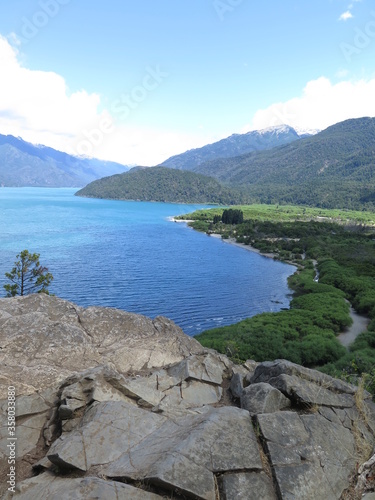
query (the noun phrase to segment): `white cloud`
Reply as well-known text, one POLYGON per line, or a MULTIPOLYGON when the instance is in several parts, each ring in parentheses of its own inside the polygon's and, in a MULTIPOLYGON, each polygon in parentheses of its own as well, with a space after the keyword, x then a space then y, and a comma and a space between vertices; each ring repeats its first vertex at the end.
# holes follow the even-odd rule
POLYGON ((340 15, 339 20, 340 21, 347 21, 349 19, 353 18, 353 15, 351 11, 349 10, 346 11, 340 15))
MULTIPOLYGON (((88 93, 84 90, 70 92, 63 77, 53 72, 33 71, 22 66, 18 49, 10 45, 7 39, 0 35, 0 65, 1 69, 0 88, 0 133, 18 136, 29 142, 43 144, 73 154, 82 154, 123 163, 151 165, 159 163, 170 156, 191 148, 204 145, 210 139, 192 135, 130 127, 124 124, 114 125, 116 116, 108 110, 98 111, 101 102, 99 94, 88 93)), ((146 71, 145 76, 145 85, 149 88, 155 84, 146 71)), ((140 87, 135 87, 135 96, 139 98, 140 87)), ((157 78, 161 78, 156 68, 154 72, 157 78)))
MULTIPOLYGON (((27 141, 46 145, 73 154, 81 154, 129 164, 155 165, 173 155, 213 142, 222 138, 197 130, 196 135, 167 130, 131 126, 128 120, 116 121, 129 111, 122 105, 120 115, 114 111, 119 103, 112 103, 109 110, 100 110, 100 95, 82 90, 70 92, 63 77, 53 72, 33 71, 26 68, 19 62, 20 54, 0 34, 0 64, 2 75, 0 79, 0 133, 19 136, 27 141)), ((285 102, 276 103, 255 113, 252 123, 246 126, 242 131, 254 130, 284 123, 300 129, 323 129, 344 119, 375 115, 375 80, 345 81, 334 84, 327 78, 322 77, 307 84, 300 96, 285 102)), ((153 70, 146 70, 143 89, 139 86, 133 88, 134 96, 142 106, 146 89, 153 89, 155 84, 148 76, 153 70)), ((225 130, 227 136, 235 130, 225 130)))
POLYGON ((307 83, 301 96, 288 101, 273 104, 266 109, 258 110, 255 114, 251 125, 246 126, 244 130, 255 130, 285 123, 286 124, 299 129, 324 129, 331 125, 350 118, 357 118, 365 116, 375 116, 375 101, 373 97, 375 93, 375 79, 354 81, 344 81, 333 84, 328 78, 322 77, 307 83))
POLYGON ((32 71, 21 66, 18 60, 18 53, 16 49, 12 48, 6 39, 0 36, 0 64, 2 71, 2 77, 0 81, 0 132, 23 136, 27 140, 35 142, 56 143, 61 147, 65 146, 71 136, 77 134, 85 123, 93 119, 97 114, 97 110, 100 100, 98 94, 89 94, 84 91, 69 93, 65 80, 59 75, 52 72, 32 71))

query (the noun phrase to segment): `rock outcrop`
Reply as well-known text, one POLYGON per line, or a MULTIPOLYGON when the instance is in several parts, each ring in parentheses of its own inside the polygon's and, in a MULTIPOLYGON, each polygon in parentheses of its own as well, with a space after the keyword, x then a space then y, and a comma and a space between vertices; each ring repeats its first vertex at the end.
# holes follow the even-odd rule
POLYGON ((191 354, 202 352, 202 346, 192 338, 188 337, 169 319, 160 316, 153 320, 142 316, 110 308, 90 307, 85 309, 65 300, 43 294, 37 294, 10 299, 0 299, 0 352, 2 368, 0 375, 0 398, 5 397, 5 388, 10 385, 16 385, 20 394, 30 394, 52 386, 74 373, 83 369, 109 363, 121 372, 137 371, 176 362, 191 354))
MULTIPOLYGON (((225 356, 203 348, 166 319, 151 320, 117 311, 99 308, 82 309, 54 297, 33 296, 23 299, 0 300, 0 325, 2 348, 1 377, 5 384, 16 386, 16 456, 17 484, 15 498, 22 500, 47 499, 104 499, 155 500, 159 498, 218 500, 316 499, 333 500, 359 498, 367 480, 367 473, 374 459, 361 468, 362 490, 354 488, 358 465, 370 458, 375 440, 375 406, 366 392, 344 382, 283 360, 260 363, 248 362, 241 366, 235 365, 225 356), (12 361, 11 352, 18 355, 18 364, 12 361), (40 365, 40 373, 36 379, 27 379, 36 373, 40 365), (63 357, 59 359, 51 343, 63 357)), ((8 427, 3 425, 0 435, 0 451, 2 486, 0 496, 8 500, 15 495, 7 490, 6 475, 9 470, 8 427)), ((2 415, 6 415, 7 400, 2 400, 0 406, 2 415)))

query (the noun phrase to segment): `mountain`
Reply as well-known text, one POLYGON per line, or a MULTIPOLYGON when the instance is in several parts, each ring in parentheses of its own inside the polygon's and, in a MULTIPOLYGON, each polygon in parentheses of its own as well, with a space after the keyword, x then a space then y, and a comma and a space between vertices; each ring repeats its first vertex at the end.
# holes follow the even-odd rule
POLYGON ((22 187, 26 186, 37 187, 81 187, 96 179, 106 176, 127 171, 130 167, 116 163, 93 159, 75 157, 48 147, 39 145, 34 145, 14 136, 0 134, 0 185, 8 187, 22 187))
POLYGON ((312 205, 330 208, 373 208, 375 204, 375 118, 368 118, 353 119, 338 123, 315 135, 270 150, 251 153, 232 158, 218 159, 203 163, 193 169, 197 172, 213 177, 232 186, 242 186, 254 201, 269 202, 281 202, 312 205))
POLYGON ((285 125, 268 128, 260 131, 252 131, 245 134, 234 134, 227 138, 201 148, 190 150, 182 154, 174 156, 163 162, 160 166, 168 167, 183 170, 196 170, 196 167, 207 161, 216 159, 233 157, 254 151, 267 150, 279 146, 293 142, 309 134, 304 133, 300 135, 293 128, 285 125))
POLYGON ((151 201, 183 203, 209 203, 228 204, 243 203, 248 200, 236 189, 224 187, 215 179, 199 174, 162 167, 136 167, 125 173, 111 176, 95 181, 76 193, 77 196, 112 199, 151 201))

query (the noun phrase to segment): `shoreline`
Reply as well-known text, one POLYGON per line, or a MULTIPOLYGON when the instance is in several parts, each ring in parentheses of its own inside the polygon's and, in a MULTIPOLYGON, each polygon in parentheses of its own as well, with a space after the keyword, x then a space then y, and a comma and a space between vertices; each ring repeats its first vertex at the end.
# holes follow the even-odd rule
MULTIPOLYGON (((262 252, 258 249, 250 245, 247 245, 243 243, 239 243, 233 238, 229 238, 223 239, 221 234, 217 233, 202 233, 207 236, 215 238, 220 240, 225 243, 234 245, 240 248, 256 253, 261 256, 282 262, 289 265, 296 267, 298 270, 298 265, 292 262, 288 261, 282 261, 274 258, 277 256, 273 253, 266 253, 262 252)), ((167 218, 169 221, 177 223, 186 223, 187 225, 191 222, 195 222, 195 220, 190 220, 176 219, 172 216, 167 218)))
MULTIPOLYGON (((233 238, 229 238, 223 239, 221 235, 221 234, 214 233, 208 234, 206 233, 208 236, 213 237, 222 241, 226 243, 231 244, 249 251, 256 253, 261 256, 275 260, 275 254, 273 253, 264 253, 262 252, 258 249, 250 245, 247 245, 243 243, 239 243, 233 238)), ((291 264, 287 262, 288 265, 294 265, 295 267, 295 264, 291 264)))

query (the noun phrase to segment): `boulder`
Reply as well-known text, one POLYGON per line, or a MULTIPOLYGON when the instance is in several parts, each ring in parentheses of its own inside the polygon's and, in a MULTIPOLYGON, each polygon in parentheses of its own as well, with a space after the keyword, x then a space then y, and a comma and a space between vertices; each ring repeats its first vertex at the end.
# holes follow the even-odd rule
POLYGON ((245 388, 242 393, 240 398, 241 404, 241 408, 248 410, 252 414, 271 413, 291 407, 291 401, 286 397, 277 389, 266 383, 256 383, 245 388))
POLYGON ((240 373, 234 373, 231 380, 230 386, 230 390, 234 398, 238 399, 241 398, 244 388, 244 376, 240 373))

